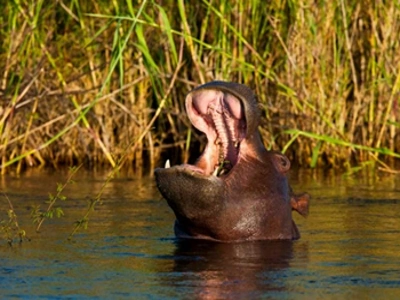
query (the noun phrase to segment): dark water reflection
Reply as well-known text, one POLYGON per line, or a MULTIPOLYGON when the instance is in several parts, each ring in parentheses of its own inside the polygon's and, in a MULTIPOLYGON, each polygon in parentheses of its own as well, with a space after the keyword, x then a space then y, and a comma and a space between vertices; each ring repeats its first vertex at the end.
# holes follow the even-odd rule
MULTIPOLYGON (((281 280, 289 274, 286 274, 294 255, 294 243, 290 241, 261 242, 255 242, 232 244, 227 244, 207 242, 185 241, 179 241, 174 253, 175 261, 174 271, 180 274, 191 274, 186 280, 196 283, 193 292, 197 294, 199 299, 257 299, 264 295, 278 295, 287 288, 281 280)), ((301 244, 302 249, 297 254, 301 256, 301 260, 306 261, 308 252, 306 244, 301 244)))
MULTIPOLYGON (((303 171, 292 175, 293 188, 297 191, 308 191, 313 197, 309 219, 295 218, 303 237, 299 241, 261 242, 226 244, 201 241, 178 241, 173 236, 172 226, 174 217, 165 202, 161 200, 151 179, 136 179, 127 173, 107 184, 102 202, 91 216, 88 230, 80 232, 70 243, 66 239, 73 228, 73 223, 84 214, 88 199, 96 195, 106 179, 106 173, 80 171, 75 179, 76 183, 68 187, 64 194, 68 199, 61 204, 65 213, 62 219, 45 220, 40 234, 36 234, 29 218, 30 205, 41 204, 44 209, 49 192, 55 193, 57 182, 64 183, 67 172, 32 171, 18 178, 11 176, 2 177, 0 186, 13 203, 21 225, 31 237, 31 241, 9 247, 3 237, 0 241, 0 297, 5 298, 79 298, 180 299, 268 299, 272 298, 343 299, 400 299, 400 177, 359 176, 352 178, 333 176, 316 176, 303 171)), ((0 219, 6 219, 7 200, 0 195, 0 219)))

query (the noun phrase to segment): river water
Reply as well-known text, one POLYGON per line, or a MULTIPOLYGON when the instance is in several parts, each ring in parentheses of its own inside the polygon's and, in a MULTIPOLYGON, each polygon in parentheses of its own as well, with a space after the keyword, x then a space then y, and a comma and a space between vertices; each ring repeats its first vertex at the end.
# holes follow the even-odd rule
POLYGON ((68 185, 63 193, 68 199, 57 203, 64 211, 64 217, 45 220, 39 233, 35 232, 30 215, 31 207, 40 204, 44 210, 49 192, 55 195, 57 183, 65 183, 67 171, 29 170, 19 177, 8 175, 0 178, 0 188, 4 194, 0 195, 0 220, 7 220, 8 197, 13 205, 20 225, 28 234, 30 241, 16 242, 10 248, 2 231, 0 243, 0 295, 2 299, 24 298, 59 299, 121 299, 295 299, 400 299, 400 175, 346 177, 329 174, 314 174, 309 171, 297 172, 290 178, 295 192, 307 191, 313 196, 308 219, 296 215, 295 219, 302 236, 299 241, 255 242, 228 244, 199 241, 178 241, 173 236, 174 215, 157 191, 152 178, 136 179, 133 175, 123 174, 107 184, 104 190, 102 202, 89 217, 88 229, 79 231, 70 242, 67 238, 74 228, 74 222, 83 217, 89 199, 95 197, 105 182, 108 173, 78 170, 74 184, 68 185))

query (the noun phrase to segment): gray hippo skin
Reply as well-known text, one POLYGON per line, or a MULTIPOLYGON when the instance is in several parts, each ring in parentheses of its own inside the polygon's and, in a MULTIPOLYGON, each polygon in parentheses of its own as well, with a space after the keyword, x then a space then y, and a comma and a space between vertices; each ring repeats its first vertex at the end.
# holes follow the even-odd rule
POLYGON ((308 194, 294 195, 288 183, 287 173, 290 168, 290 163, 286 156, 277 152, 266 150, 261 140, 258 128, 260 120, 260 111, 254 93, 245 85, 229 82, 214 81, 195 88, 186 96, 186 107, 187 113, 194 127, 206 134, 208 142, 203 152, 194 165, 185 164, 172 167, 156 168, 155 173, 157 187, 176 215, 175 230, 176 237, 207 239, 229 242, 235 241, 258 240, 298 239, 300 234, 292 218, 292 209, 303 215, 308 214, 308 194))

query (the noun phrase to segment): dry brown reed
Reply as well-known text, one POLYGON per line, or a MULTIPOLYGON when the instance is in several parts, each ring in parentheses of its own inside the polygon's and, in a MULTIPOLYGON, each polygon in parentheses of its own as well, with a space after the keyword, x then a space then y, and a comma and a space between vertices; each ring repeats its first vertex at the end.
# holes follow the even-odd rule
POLYGON ((381 167, 388 168, 391 158, 400 157, 400 47, 400 7, 397 1, 355 1, 351 0, 315 1, 234 1, 132 1, 60 1, 29 0, 21 2, 8 1, 1 4, 0 53, 0 150, 2 174, 13 164, 19 173, 24 167, 44 165, 54 166, 84 163, 89 165, 129 166, 139 175, 153 168, 167 156, 178 163, 198 155, 204 137, 192 130, 184 112, 184 96, 192 88, 202 83, 218 79, 245 83, 255 90, 264 109, 264 119, 261 130, 266 144, 270 149, 283 150, 299 166, 349 167, 376 160, 381 167))

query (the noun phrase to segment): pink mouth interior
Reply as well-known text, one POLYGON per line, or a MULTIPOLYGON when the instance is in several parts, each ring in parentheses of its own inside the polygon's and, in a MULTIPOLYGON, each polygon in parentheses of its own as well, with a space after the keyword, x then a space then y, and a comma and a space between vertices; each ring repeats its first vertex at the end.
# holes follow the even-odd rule
POLYGON ((201 169, 205 175, 209 175, 213 174, 219 176, 228 173, 238 161, 241 141, 246 137, 246 122, 242 105, 239 99, 232 95, 221 91, 204 89, 192 92, 186 99, 186 109, 193 126, 206 134, 208 142, 204 151, 195 164, 192 169, 200 171, 201 169))

